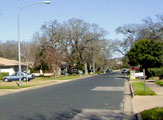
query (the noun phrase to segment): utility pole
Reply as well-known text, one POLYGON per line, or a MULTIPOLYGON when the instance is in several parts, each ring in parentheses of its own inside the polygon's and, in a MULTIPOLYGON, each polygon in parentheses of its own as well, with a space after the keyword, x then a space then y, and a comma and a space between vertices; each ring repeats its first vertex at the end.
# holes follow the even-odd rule
POLYGON ((144 81, 144 94, 146 91, 146 85, 145 76, 146 78, 145 73, 145 69, 143 69, 143 73, 144 81))

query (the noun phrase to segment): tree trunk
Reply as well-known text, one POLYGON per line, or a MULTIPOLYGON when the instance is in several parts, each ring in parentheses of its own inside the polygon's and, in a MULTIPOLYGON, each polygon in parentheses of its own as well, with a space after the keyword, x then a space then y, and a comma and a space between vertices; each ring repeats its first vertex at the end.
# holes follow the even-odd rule
POLYGON ((26 78, 26 82, 28 82, 28 64, 27 62, 26 71, 26 75, 27 73, 26 78))
POLYGON ((94 54, 92 54, 92 64, 93 70, 93 74, 95 74, 95 65, 94 54))
POLYGON ((85 73, 86 77, 88 74, 88 72, 87 63, 84 63, 85 73))

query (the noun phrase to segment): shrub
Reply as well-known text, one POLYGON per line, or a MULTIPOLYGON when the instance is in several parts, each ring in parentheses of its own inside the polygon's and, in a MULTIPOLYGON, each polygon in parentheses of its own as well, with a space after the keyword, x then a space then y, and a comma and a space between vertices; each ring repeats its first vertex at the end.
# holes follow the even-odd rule
POLYGON ((140 39, 142 40, 138 40, 130 50, 127 54, 128 58, 128 63, 132 66, 134 66, 141 65, 144 69, 156 67, 160 67, 161 66, 163 61, 162 62, 163 48, 163 42, 159 42, 154 40, 144 39, 140 39))
POLYGON ((148 71, 149 72, 151 76, 156 76, 154 77, 158 76, 160 79, 163 78, 163 67, 159 68, 149 68, 148 71))
POLYGON ((152 109, 143 111, 141 114, 143 120, 163 120, 163 108, 154 108, 152 109))
POLYGON ((160 81, 155 81, 156 84, 162 86, 163 86, 163 81, 159 80, 160 81))
POLYGON ((0 72, 0 79, 1 81, 4 76, 8 76, 10 74, 6 72, 2 72, 1 74, 0 72))
POLYGON ((30 73, 34 73, 34 69, 30 69, 30 73))
POLYGON ((128 70, 127 73, 127 75, 130 75, 130 70, 128 70))

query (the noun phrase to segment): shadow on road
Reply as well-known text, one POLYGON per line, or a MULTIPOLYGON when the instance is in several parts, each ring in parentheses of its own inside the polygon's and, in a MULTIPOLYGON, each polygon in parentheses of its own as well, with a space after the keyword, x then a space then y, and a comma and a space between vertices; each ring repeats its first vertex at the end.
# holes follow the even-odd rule
POLYGON ((119 77, 115 77, 118 78, 128 79, 130 78, 125 76, 121 76, 119 77))
POLYGON ((81 112, 82 111, 78 110, 73 109, 73 110, 65 112, 59 113, 55 113, 52 115, 47 116, 43 115, 40 114, 33 117, 27 117, 21 116, 17 119, 20 120, 109 120, 107 119, 116 120, 121 120, 125 119, 127 120, 131 117, 127 115, 126 115, 123 113, 117 113, 113 112, 105 113, 105 112, 98 114, 100 113, 85 113, 80 115, 81 112), (78 115, 80 116, 76 116, 77 114, 80 114, 78 115), (75 115, 76 117, 74 117, 75 115))
POLYGON ((72 109, 74 110, 59 113, 55 113, 50 115, 43 115, 39 114, 35 116, 31 117, 20 116, 18 119, 23 120, 72 120, 74 116, 81 112, 82 111, 78 110, 72 109))

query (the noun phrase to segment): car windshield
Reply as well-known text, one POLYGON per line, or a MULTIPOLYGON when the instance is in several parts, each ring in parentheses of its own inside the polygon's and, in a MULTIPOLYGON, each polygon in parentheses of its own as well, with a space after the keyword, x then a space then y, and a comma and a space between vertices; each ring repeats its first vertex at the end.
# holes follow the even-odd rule
MULTIPOLYGON (((22 76, 26 74, 25 73, 21 73, 22 76)), ((15 75, 19 75, 19 73, 15 73, 15 75)))

